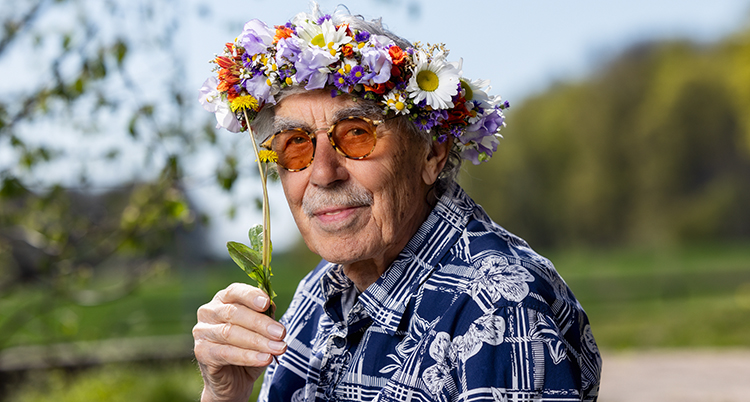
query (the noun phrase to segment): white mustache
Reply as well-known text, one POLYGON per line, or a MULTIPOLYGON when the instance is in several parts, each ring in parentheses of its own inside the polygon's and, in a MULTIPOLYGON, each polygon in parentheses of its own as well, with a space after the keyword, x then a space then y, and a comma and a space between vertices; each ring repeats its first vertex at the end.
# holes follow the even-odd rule
POLYGON ((303 197, 302 207, 303 211, 307 216, 312 217, 316 212, 329 207, 355 207, 372 205, 373 201, 373 196, 369 191, 350 182, 335 187, 322 189, 317 187, 308 187, 303 197))

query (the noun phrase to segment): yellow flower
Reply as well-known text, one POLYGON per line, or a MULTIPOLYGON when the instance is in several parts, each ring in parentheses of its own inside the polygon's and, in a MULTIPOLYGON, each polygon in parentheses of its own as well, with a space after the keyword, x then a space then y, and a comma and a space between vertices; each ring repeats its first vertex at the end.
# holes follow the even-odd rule
POLYGON ((231 101, 231 110, 234 112, 245 109, 249 109, 253 111, 258 111, 259 106, 256 98, 251 95, 247 95, 243 96, 240 96, 231 101))
POLYGON ((258 154, 258 157, 260 161, 265 163, 274 162, 274 163, 278 161, 278 157, 276 153, 274 151, 270 150, 260 150, 258 154))

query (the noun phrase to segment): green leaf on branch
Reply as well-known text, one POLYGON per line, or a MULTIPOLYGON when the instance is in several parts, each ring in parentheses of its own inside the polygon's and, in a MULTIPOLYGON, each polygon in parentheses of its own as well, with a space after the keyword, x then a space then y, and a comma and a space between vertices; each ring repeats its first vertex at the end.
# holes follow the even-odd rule
MULTIPOLYGON (((261 224, 257 224, 249 230, 248 235, 250 242, 251 247, 259 252, 262 257, 263 249, 263 227, 261 224)), ((272 246, 269 241, 269 255, 273 254, 272 253, 272 246)), ((270 258, 269 263, 270 265, 270 258)))
MULTIPOLYGON (((262 261, 262 255, 260 250, 256 250, 254 244, 250 247, 241 243, 229 241, 227 246, 230 256, 233 260, 247 275, 258 283, 258 287, 269 295, 272 301, 276 297, 276 293, 272 290, 271 281, 271 268, 263 266, 262 261)), ((262 241, 260 247, 262 249, 262 241)))
POLYGON ((261 276, 263 275, 262 264, 262 258, 260 253, 244 244, 236 242, 228 241, 227 247, 231 258, 246 274, 260 283, 262 280, 261 276))

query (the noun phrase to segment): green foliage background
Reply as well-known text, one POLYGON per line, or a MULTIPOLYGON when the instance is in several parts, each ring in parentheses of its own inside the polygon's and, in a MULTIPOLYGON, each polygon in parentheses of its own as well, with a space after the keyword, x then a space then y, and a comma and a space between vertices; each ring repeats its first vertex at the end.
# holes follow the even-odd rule
POLYGON ((486 165, 468 168, 462 183, 496 221, 540 247, 631 245, 657 247, 701 241, 715 241, 750 237, 750 76, 750 31, 743 31, 716 44, 702 45, 686 42, 647 43, 633 48, 581 82, 563 82, 513 107, 507 113, 509 123, 497 157, 486 165))

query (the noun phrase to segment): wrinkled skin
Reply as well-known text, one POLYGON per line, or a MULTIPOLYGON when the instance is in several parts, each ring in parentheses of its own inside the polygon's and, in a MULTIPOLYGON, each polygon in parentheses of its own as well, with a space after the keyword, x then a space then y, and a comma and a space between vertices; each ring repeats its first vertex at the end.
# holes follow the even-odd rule
POLYGON ((264 292, 250 285, 235 283, 217 293, 211 301, 198 309, 198 322, 193 329, 195 357, 198 361, 204 381, 204 388, 201 401, 247 401, 252 391, 253 384, 272 360, 272 355, 280 355, 287 349, 283 339, 286 332, 284 327, 263 313, 269 308, 270 300, 264 292))
MULTIPOLYGON (((336 115, 357 105, 345 96, 330 98, 330 91, 320 90, 289 96, 276 106, 276 118, 297 123, 301 126, 316 131, 317 145, 314 161, 307 169, 292 173, 281 169, 279 173, 288 203, 303 238, 310 249, 328 261, 342 264, 345 273, 361 291, 366 289, 386 270, 426 218, 432 208, 428 194, 446 160, 451 143, 434 144, 429 148, 390 129, 387 124, 379 126, 377 144, 372 154, 363 160, 352 160, 341 155, 329 144, 326 134, 336 115), (347 203, 331 195, 348 190, 368 194, 369 202, 347 203)), ((247 401, 252 391, 253 384, 273 358, 284 353, 286 345, 283 341, 286 331, 280 324, 263 314, 269 303, 267 295, 250 285, 234 284, 216 294, 213 300, 199 309, 197 325, 193 329, 195 352, 204 380, 204 390, 200 401, 247 401)))

